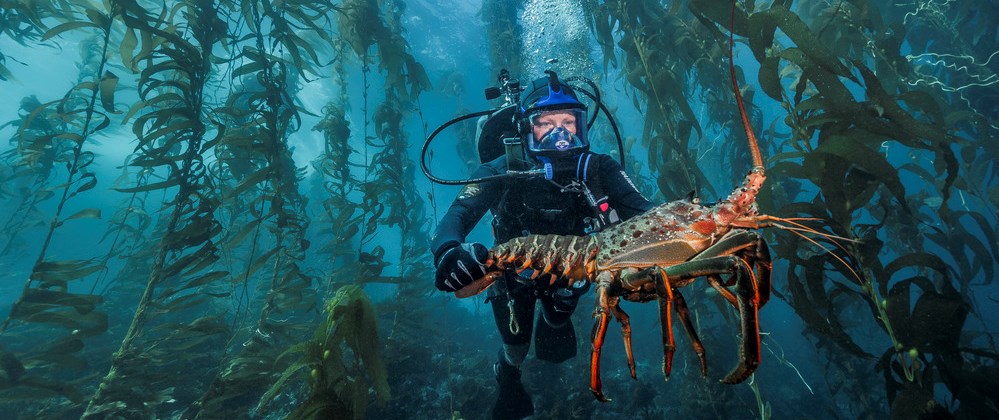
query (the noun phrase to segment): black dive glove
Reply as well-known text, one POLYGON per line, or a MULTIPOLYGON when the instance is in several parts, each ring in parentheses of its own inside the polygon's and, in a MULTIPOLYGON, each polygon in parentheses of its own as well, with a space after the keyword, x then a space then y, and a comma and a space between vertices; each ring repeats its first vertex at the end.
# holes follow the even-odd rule
POLYGON ((435 286, 440 290, 447 292, 454 292, 485 276, 485 263, 488 258, 488 249, 480 243, 464 243, 452 247, 444 252, 440 257, 436 265, 435 286))

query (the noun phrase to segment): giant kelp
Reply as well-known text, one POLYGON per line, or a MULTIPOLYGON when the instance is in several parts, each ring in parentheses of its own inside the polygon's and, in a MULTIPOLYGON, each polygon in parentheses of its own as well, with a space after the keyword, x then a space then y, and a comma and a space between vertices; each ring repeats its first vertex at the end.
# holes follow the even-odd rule
POLYGON ((179 354, 188 360, 198 359, 196 350, 209 344, 212 337, 227 329, 209 310, 201 317, 178 317, 181 309, 199 308, 213 297, 202 288, 227 274, 222 271, 203 271, 218 259, 214 240, 222 228, 215 217, 218 198, 213 196, 210 181, 206 176, 202 153, 213 145, 212 130, 206 125, 204 91, 209 78, 212 49, 227 34, 219 29, 218 4, 208 1, 180 3, 189 19, 185 32, 162 16, 154 16, 134 2, 116 6, 131 35, 140 32, 149 43, 142 43, 140 53, 131 59, 141 70, 138 86, 140 102, 136 107, 151 107, 136 118, 132 128, 140 142, 136 149, 143 155, 131 164, 144 168, 169 167, 165 181, 120 190, 126 192, 176 188, 160 242, 156 247, 145 289, 138 303, 130 326, 112 360, 111 367, 87 406, 84 417, 102 417, 111 415, 154 416, 159 402, 171 399, 174 388, 169 385, 176 378, 163 369, 165 360, 176 361, 179 354))
MULTIPOLYGON (((76 144, 63 136, 83 131, 84 109, 92 107, 102 136, 124 121, 136 147, 110 193, 122 207, 104 221, 91 209, 55 230, 54 238, 87 222, 108 227, 99 252, 78 246, 84 264, 65 285, 66 298, 46 307, 109 316, 111 328, 40 355, 24 349, 25 343, 73 330, 40 322, 10 324, 0 351, 0 386, 25 416, 76 416, 100 378, 63 367, 109 368, 89 412, 95 416, 233 416, 335 413, 393 418, 419 411, 429 417, 481 417, 493 391, 488 321, 429 292, 432 266, 425 249, 430 225, 411 159, 409 124, 436 106, 417 99, 441 65, 424 67, 404 27, 427 18, 425 2, 384 1, 112 2, 94 4, 2 1, 3 39, 31 47, 82 34, 84 57, 71 101, 43 91, 24 100, 1 164, 5 259, 35 258, 66 181, 77 180, 69 195, 100 174, 102 184, 73 198, 59 225, 108 180, 95 162, 68 178, 76 144), (290 157, 313 112, 323 145, 308 180, 290 157), (297 87, 320 79, 338 89, 322 110, 304 108, 297 87), (381 292, 372 304, 364 290, 381 292)), ((624 86, 642 120, 641 138, 628 141, 635 179, 652 179, 666 200, 695 189, 711 200, 711 187, 742 175, 745 151, 731 129, 735 111, 725 72, 728 30, 736 31, 736 64, 746 63, 744 98, 767 145, 773 185, 759 197, 763 210, 774 215, 820 217, 827 231, 858 240, 837 251, 860 276, 855 277, 831 255, 791 235, 774 236, 778 295, 795 311, 822 362, 801 369, 820 395, 810 396, 790 381, 773 381, 788 365, 779 339, 764 338, 765 356, 783 360, 758 373, 752 387, 724 387, 697 379, 696 369, 679 369, 669 385, 608 378, 608 387, 632 388, 633 397, 608 405, 584 406, 583 367, 562 365, 562 377, 529 359, 527 380, 550 392, 536 398, 538 412, 561 416, 660 415, 737 416, 758 410, 761 416, 904 417, 947 410, 960 417, 988 416, 996 400, 988 385, 997 357, 980 290, 993 282, 998 251, 994 226, 997 197, 994 73, 996 14, 975 12, 974 2, 788 1, 740 3, 731 22, 732 3, 701 0, 673 2, 582 1, 605 65, 601 88, 624 86), (727 169, 702 171, 707 161, 727 169)), ((485 1, 479 14, 487 23, 491 70, 539 60, 519 42, 532 27, 518 23, 521 2, 485 1)), ((728 310, 706 295, 689 297, 707 347, 729 347, 728 310)), ((17 58, 3 51, 0 83, 8 84, 17 58)), ((458 69, 447 69, 450 92, 463 92, 458 69)), ((634 112, 617 106, 615 116, 634 112)))
POLYGON ((295 419, 351 418, 356 419, 364 418, 369 398, 369 389, 373 389, 378 403, 383 406, 389 398, 388 376, 378 347, 377 322, 374 306, 361 288, 352 284, 338 289, 336 294, 325 305, 326 319, 319 324, 312 339, 291 347, 280 356, 285 357, 298 354, 300 359, 291 364, 260 401, 259 411, 274 399, 277 394, 285 390, 285 382, 300 370, 309 370, 309 396, 287 417, 295 419))
MULTIPOLYGON (((330 233, 320 250, 332 258, 333 265, 327 268, 327 292, 350 290, 364 294, 358 289, 345 289, 349 283, 391 282, 400 283, 399 278, 381 277, 381 269, 387 265, 383 245, 371 245, 379 236, 386 237, 378 226, 409 226, 412 216, 397 212, 412 208, 403 197, 408 182, 405 177, 406 143, 401 133, 401 116, 396 96, 417 95, 429 83, 421 67, 407 51, 408 46, 399 34, 400 3, 391 2, 383 4, 361 1, 342 5, 343 14, 338 14, 342 38, 334 45, 341 54, 334 67, 334 75, 341 84, 341 96, 346 94, 346 68, 358 61, 363 74, 365 130, 354 137, 346 116, 349 104, 344 96, 326 106, 323 119, 314 129, 324 133, 324 152, 315 162, 317 180, 329 197, 321 200, 322 224, 331 226, 330 233), (369 114, 367 89, 371 68, 369 64, 376 57, 385 73, 386 101, 369 114), (352 151, 364 149, 364 178, 355 177, 351 167, 359 156, 352 151), (386 18, 380 18, 382 6, 386 11, 386 18), (345 54, 348 44, 353 55, 345 54), (351 145, 352 139, 364 146, 351 145), (368 131, 373 123, 374 135, 368 131)), ((335 395, 341 395, 342 380, 327 383, 322 377, 341 374, 332 368, 319 370, 319 376, 309 379, 317 388, 311 398, 303 403, 293 415, 312 416, 324 410, 364 412, 353 400, 348 408, 327 392, 333 387, 335 395)), ((266 395, 259 409, 264 409, 274 396, 287 391, 301 379, 300 364, 293 364, 266 395)), ((349 400, 366 399, 367 387, 358 387, 349 400)), ((407 244, 409 254, 423 255, 421 244, 407 244)), ((403 261, 420 261, 407 256, 404 249, 403 261)), ((382 382, 378 387, 380 394, 388 388, 382 382)), ((285 364, 286 358, 281 358, 278 365, 285 364)), ((414 208, 422 215, 422 207, 414 208)))
POLYGON ((47 218, 40 205, 56 194, 47 187, 51 177, 57 175, 54 171, 55 157, 64 154, 69 144, 57 143, 52 147, 44 147, 36 150, 19 148, 23 137, 33 138, 57 135, 63 128, 56 117, 56 111, 50 107, 43 107, 37 98, 33 95, 20 100, 19 118, 4 125, 18 126, 18 133, 10 140, 11 148, 2 154, 4 165, 3 181, 0 185, 0 191, 8 203, 16 201, 16 206, 6 215, 2 230, 3 246, 0 250, 0 255, 8 256, 24 242, 23 232, 46 225, 47 218), (34 115, 29 125, 26 117, 34 115))
MULTIPOLYGON (((881 9, 893 10, 868 2, 842 2, 836 5, 803 1, 798 7, 809 12, 800 16, 789 9, 790 2, 778 2, 744 15, 745 25, 731 28, 748 36, 750 49, 761 64, 759 79, 764 92, 788 111, 785 121, 791 130, 790 151, 773 168, 786 183, 801 182, 805 190, 796 197, 774 191, 760 202, 779 211, 824 219, 830 231, 862 240, 849 246, 850 264, 857 266, 858 278, 828 254, 803 255, 801 240, 778 240, 777 253, 787 259, 788 300, 812 332, 861 360, 872 357, 861 328, 848 328, 845 317, 866 306, 871 319, 890 340, 877 365, 883 372, 892 416, 913 416, 935 399, 930 384, 940 377, 966 414, 987 412, 981 405, 982 390, 968 391, 981 384, 973 380, 959 384, 968 369, 957 348, 969 310, 967 294, 957 293, 981 274, 989 282, 996 256, 978 235, 967 230, 977 225, 986 239, 996 235, 980 213, 953 210, 950 195, 971 193, 960 180, 960 157, 953 152, 971 146, 975 138, 987 139, 995 134, 974 135, 974 131, 991 131, 986 124, 965 124, 983 118, 973 110, 956 109, 944 116, 942 104, 948 101, 943 91, 897 82, 913 75, 900 51, 904 31, 882 29, 900 26, 882 21, 881 9), (931 166, 913 162, 896 169, 882 151, 885 145, 935 157, 931 166), (924 224, 935 219, 962 240, 931 233, 913 235, 898 227, 924 224), (935 216, 926 203, 910 198, 922 187, 941 197, 935 216), (951 253, 942 257, 926 252, 927 238, 951 253), (922 183, 903 182, 901 170, 906 169, 920 176, 922 183), (910 313, 910 301, 914 296, 916 303, 910 313), (810 184, 819 189, 808 193, 810 184), (809 23, 802 16, 815 17, 809 23)), ((983 349, 967 349, 966 354, 995 355, 983 349)), ((725 18, 716 12, 714 19, 721 23, 725 18)), ((976 153, 963 155, 976 160, 976 153)))
POLYGON ((313 163, 316 173, 320 175, 316 181, 320 184, 319 192, 326 197, 320 201, 322 224, 328 226, 320 237, 330 235, 329 240, 324 240, 320 250, 321 255, 329 256, 330 265, 324 282, 329 290, 333 290, 332 284, 345 283, 356 275, 353 271, 362 269, 356 252, 357 246, 353 243, 357 238, 363 218, 363 213, 358 211, 360 203, 350 197, 359 183, 351 170, 353 149, 350 145, 351 130, 344 107, 340 104, 334 102, 326 105, 323 118, 313 129, 322 132, 324 140, 324 152, 313 163))
MULTIPOLYGON (((94 188, 98 180, 90 167, 94 159, 94 152, 85 149, 94 135, 110 125, 109 113, 116 112, 113 100, 117 77, 104 69, 107 63, 106 52, 110 46, 111 26, 114 16, 105 15, 94 9, 83 9, 76 25, 60 25, 46 32, 42 39, 50 38, 77 27, 95 28, 102 37, 97 46, 101 54, 96 60, 97 65, 88 72, 60 99, 37 105, 24 119, 18 130, 17 159, 14 167, 23 166, 36 177, 35 187, 49 190, 57 199, 55 211, 50 219, 34 264, 21 292, 0 327, 0 332, 6 340, 19 339, 44 325, 60 327, 63 331, 40 348, 25 348, 22 340, 7 357, 16 357, 27 369, 4 387, 16 389, 25 387, 48 390, 78 401, 82 398, 75 388, 34 377, 36 373, 52 369, 83 369, 86 363, 76 355, 84 346, 83 340, 103 333, 108 327, 106 314, 96 309, 102 300, 100 296, 74 291, 71 284, 101 270, 103 266, 93 259, 58 259, 53 257, 50 247, 60 228, 66 223, 75 219, 100 217, 100 210, 92 208, 79 209, 67 217, 64 213, 71 199, 94 188), (58 178, 48 173, 57 167, 66 167, 65 178, 57 179, 60 183, 54 186, 44 185, 45 181, 58 178), (39 174, 38 165, 44 168, 39 174)), ((43 198, 30 192, 22 201, 21 207, 33 208, 43 198)), ((26 392, 16 396, 48 396, 45 392, 26 392)), ((51 377, 53 371, 41 375, 51 377)))
POLYGON ((668 9, 656 4, 628 1, 607 1, 589 7, 597 41, 604 52, 604 66, 620 66, 620 75, 633 90, 632 98, 635 108, 643 110, 645 116, 641 139, 642 143, 648 150, 649 169, 655 174, 659 193, 668 198, 680 196, 693 189, 711 191, 711 186, 697 166, 696 157, 688 146, 692 136, 703 137, 703 129, 688 98, 699 89, 708 103, 714 103, 713 110, 725 115, 735 116, 730 107, 724 108, 717 103, 731 103, 734 97, 725 93, 722 60, 724 56, 713 35, 700 26, 690 25, 681 14, 684 10, 677 5, 668 9), (701 78, 686 69, 696 69, 701 78))
MULTIPOLYGON (((69 2, 59 0, 55 1, 39 1, 5 0, 0 3, 0 34, 10 38, 23 46, 41 40, 50 28, 47 22, 48 18, 71 19, 74 13, 73 8, 69 2)), ((12 77, 7 65, 8 56, 0 51, 0 81, 7 81, 12 77)), ((18 61, 12 57, 12 61, 18 61)))
MULTIPOLYGON (((102 242, 110 240, 108 251, 101 260, 102 271, 98 274, 91 288, 91 293, 101 289, 99 294, 105 295, 108 289, 114 286, 114 282, 107 280, 111 272, 109 266, 113 259, 127 259, 140 252, 146 242, 146 236, 147 230, 152 223, 152 217, 146 210, 146 204, 150 191, 142 191, 143 187, 148 184, 153 177, 153 170, 141 170, 137 173, 124 169, 119 177, 112 184, 117 188, 139 187, 123 199, 118 209, 109 219, 107 230, 101 238, 102 242)), ((128 168, 127 163, 134 157, 130 155, 127 159, 123 168, 128 168)))
MULTIPOLYGON (((211 104, 207 93, 219 58, 212 50, 219 45, 241 45, 228 33, 223 16, 237 9, 230 3, 178 2, 156 12, 133 2, 105 4, 110 16, 98 9, 88 10, 89 19, 105 18, 100 23, 125 23, 118 50, 125 68, 137 72, 139 99, 124 117, 130 121, 139 144, 129 166, 135 168, 133 184, 117 189, 129 195, 126 211, 117 218, 108 234, 114 236, 109 253, 99 260, 108 264, 122 237, 141 232, 150 220, 129 223, 133 207, 148 192, 173 193, 152 231, 162 241, 127 257, 115 283, 103 286, 123 297, 135 290, 129 276, 148 278, 129 329, 85 415, 152 416, 164 401, 187 400, 202 387, 190 383, 183 390, 169 385, 180 378, 163 370, 167 354, 189 354, 171 361, 188 366, 209 364, 223 354, 209 351, 200 360, 191 353, 227 330, 213 312, 211 299, 230 295, 219 283, 231 275, 217 267, 220 249, 231 256, 246 250, 241 241, 252 231, 254 239, 241 280, 263 286, 258 300, 236 314, 250 310, 260 312, 260 323, 247 326, 262 338, 234 355, 197 405, 200 416, 232 401, 233 395, 253 398, 252 388, 268 382, 267 372, 280 373, 282 366, 271 362, 292 341, 266 340, 283 336, 294 341, 296 329, 288 329, 288 315, 308 323, 308 309, 314 306, 311 277, 300 266, 308 249, 306 203, 298 188, 301 174, 292 161, 285 139, 300 126, 299 110, 289 86, 290 72, 313 75, 320 63, 314 46, 301 37, 300 27, 321 32, 333 9, 328 2, 273 4, 267 1, 244 3, 237 13, 247 17, 248 44, 234 58, 233 78, 252 77, 249 89, 233 91, 225 108, 211 104), (219 219, 224 218, 249 228, 223 232, 219 219), (191 321, 183 312, 208 314, 191 321), (238 208, 254 209, 245 215, 238 208)), ((392 14, 377 34, 380 66, 389 74, 388 86, 406 97, 416 95, 430 83, 401 38, 401 3, 394 3, 392 14)), ((403 162, 406 149, 396 117, 391 152, 383 152, 386 171, 375 171, 375 175, 390 174, 394 191, 402 191, 403 162)), ((21 379, 24 371, 10 353, 5 353, 7 378, 21 379)), ((65 126, 39 128, 34 113, 27 118, 36 137, 46 137, 65 126)), ((57 32, 91 26, 88 22, 65 21, 55 25, 57 32)), ((34 161, 47 171, 60 159, 34 154, 34 161)), ((366 207, 358 216, 376 227, 380 219, 366 207)), ((115 77, 100 85, 106 107, 115 77)), ((409 254, 422 255, 421 239, 408 244, 409 254)), ((376 195, 383 180, 363 185, 376 195)), ((375 118, 381 131, 387 114, 381 110, 375 118)), ((422 217, 422 207, 416 207, 408 218, 422 217)), ((391 224, 409 223, 397 213, 391 224)), ((31 208, 35 195, 25 194, 27 208, 31 208)), ((373 194, 367 204, 383 206, 373 194)), ((16 141, 33 138, 22 130, 16 141)), ((47 180, 47 172, 32 178, 38 182, 47 180)), ((365 235, 370 241, 377 232, 372 228, 365 235)), ((20 385, 38 383, 27 376, 20 385)), ((414 267, 427 265, 422 260, 413 260, 414 267)), ((97 214, 88 210, 73 218, 97 214)), ((331 39, 326 33, 310 39, 331 39)), ((401 197, 391 203, 401 209, 401 197)))
MULTIPOLYGON (((424 228, 423 210, 413 188, 413 166, 408 157, 408 146, 402 125, 410 105, 430 83, 423 66, 417 62, 403 36, 401 17, 404 10, 404 3, 392 1, 378 3, 371 1, 354 1, 343 5, 348 12, 341 22, 341 34, 359 62, 363 73, 363 128, 359 131, 365 168, 362 179, 351 179, 348 172, 339 173, 340 194, 347 193, 344 188, 353 183, 361 195, 356 208, 362 214, 356 225, 359 233, 358 260, 366 274, 354 281, 377 281, 388 262, 383 260, 384 252, 382 245, 376 245, 365 250, 376 238, 380 230, 379 226, 398 227, 401 231, 400 240, 407 243, 401 247, 400 261, 409 264, 420 259, 419 242, 410 243, 413 234, 424 228), (376 57, 386 75, 384 85, 385 97, 381 104, 369 110, 369 62, 376 57)), ((341 141, 352 132, 343 120, 326 120, 333 125, 330 140, 341 141)), ((330 159, 349 159, 350 146, 330 144, 330 159)), ((340 213, 339 218, 349 218, 350 214, 340 213)), ((332 110, 343 112, 342 104, 332 110)), ((381 279, 395 282, 399 280, 381 279)))
POLYGON ((251 2, 242 4, 243 14, 253 18, 246 22, 256 35, 235 60, 239 64, 233 72, 233 77, 244 77, 244 87, 230 94, 228 104, 218 110, 227 116, 229 129, 217 146, 220 157, 218 177, 233 183, 222 191, 232 224, 245 226, 234 232, 224 245, 234 254, 246 255, 237 275, 245 294, 261 297, 238 312, 260 313, 256 322, 237 325, 242 330, 233 341, 240 343, 194 410, 189 410, 188 415, 205 418, 234 415, 248 412, 267 386, 284 368, 276 356, 290 345, 312 319, 310 312, 315 305, 314 278, 301 268, 310 243, 305 235, 310 220, 305 211, 307 200, 300 192, 301 175, 292 158, 286 140, 301 124, 299 111, 292 97, 299 75, 320 64, 313 48, 290 28, 305 27, 319 32, 317 38, 326 39, 329 35, 320 29, 314 17, 302 12, 309 10, 323 17, 332 7, 327 1, 291 5, 251 2), (258 293, 246 292, 252 282, 261 286, 258 293), (285 51, 287 58, 276 56, 276 51, 285 51), (245 247, 239 247, 244 238, 250 241, 245 247))
MULTIPOLYGON (((324 105, 322 119, 311 129, 322 133, 323 151, 312 163, 317 175, 313 181, 317 186, 315 195, 323 198, 318 200, 321 210, 319 219, 325 227, 319 237, 330 236, 328 240, 324 240, 319 250, 321 255, 328 256, 330 263, 324 282, 327 291, 332 291, 335 283, 344 283, 356 275, 351 271, 361 269, 355 243, 364 219, 364 211, 360 209, 361 201, 352 196, 360 183, 353 168, 358 166, 351 157, 355 150, 351 145, 352 129, 348 115, 349 107, 347 81, 346 59, 336 60, 333 70, 339 91, 335 99, 324 105)), ((347 47, 346 41, 340 37, 337 44, 338 55, 343 58, 347 47)))
MULTIPOLYGON (((407 360, 430 358, 434 348, 424 338, 433 331, 426 293, 431 266, 425 247, 429 240, 427 215, 422 198, 415 187, 415 165, 412 159, 404 124, 416 99, 430 84, 422 65, 417 61, 404 37, 402 20, 405 4, 397 1, 377 2, 380 18, 365 21, 366 34, 341 33, 354 46, 365 44, 363 36, 371 36, 371 50, 376 52, 381 67, 386 73, 383 88, 385 94, 381 103, 369 110, 368 61, 374 58, 367 50, 353 50, 363 72, 363 127, 347 131, 342 121, 333 125, 340 137, 352 133, 361 144, 353 149, 363 153, 365 165, 363 175, 353 180, 358 197, 355 205, 347 205, 339 210, 359 210, 360 217, 342 213, 334 220, 348 223, 352 232, 357 232, 357 256, 347 258, 342 267, 335 267, 337 280, 361 283, 392 283, 393 297, 375 306, 386 334, 384 343, 386 364, 392 366, 408 365, 407 360), (388 267, 397 267, 398 275, 388 276, 382 272, 388 267), (386 248, 397 251, 388 254, 386 248)), ((390 369, 394 374, 390 382, 401 387, 440 370, 426 364, 417 364, 405 369, 390 369)), ((403 393, 401 398, 393 400, 375 416, 387 417, 391 413, 400 413, 419 396, 403 393)), ((329 157, 343 156, 343 146, 330 145, 340 152, 329 157)), ((375 2, 363 2, 369 7, 375 7, 375 2)))
POLYGON ((487 31, 490 63, 494 73, 503 68, 519 73, 523 70, 523 45, 522 36, 524 31, 519 19, 519 14, 523 6, 523 0, 512 1, 494 0, 484 0, 480 11, 483 21, 488 24, 487 31))

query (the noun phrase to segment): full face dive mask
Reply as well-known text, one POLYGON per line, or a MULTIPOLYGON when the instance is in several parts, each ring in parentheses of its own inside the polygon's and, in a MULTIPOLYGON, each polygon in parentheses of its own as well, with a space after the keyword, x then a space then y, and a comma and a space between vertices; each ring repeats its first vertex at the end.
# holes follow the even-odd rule
POLYGON ((546 118, 538 116, 532 118, 531 132, 527 134, 526 143, 529 152, 536 155, 558 155, 573 152, 577 153, 586 149, 585 132, 586 126, 585 122, 586 114, 584 110, 574 109, 559 110, 557 115, 570 122, 564 125, 556 122, 550 117, 546 118), (536 128, 540 130, 548 130, 539 139, 534 134, 536 128))

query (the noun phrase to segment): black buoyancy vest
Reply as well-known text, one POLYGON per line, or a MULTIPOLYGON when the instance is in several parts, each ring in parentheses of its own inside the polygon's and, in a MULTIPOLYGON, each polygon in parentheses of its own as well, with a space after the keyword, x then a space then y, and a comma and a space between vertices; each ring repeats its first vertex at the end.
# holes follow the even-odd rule
MULTIPOLYGON (((604 193, 599 176, 599 157, 592 153, 585 153, 579 156, 575 171, 571 171, 565 178, 565 182, 575 181, 589 189, 591 196, 589 200, 583 191, 565 191, 556 184, 542 178, 523 179, 505 185, 500 199, 492 210, 494 217, 492 224, 497 243, 502 243, 516 237, 535 234, 584 235, 594 230, 593 222, 594 212, 599 211, 614 217, 606 217, 616 223, 616 214, 606 203, 607 199, 604 193)), ((597 227, 597 231, 609 223, 597 227)))

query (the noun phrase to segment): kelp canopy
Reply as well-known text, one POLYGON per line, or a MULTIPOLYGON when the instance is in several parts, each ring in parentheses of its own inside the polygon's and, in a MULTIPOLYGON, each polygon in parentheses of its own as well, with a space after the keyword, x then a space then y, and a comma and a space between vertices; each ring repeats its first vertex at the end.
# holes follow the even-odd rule
MULTIPOLYGON (((460 302, 433 290, 428 236, 456 191, 432 186, 415 169, 420 144, 434 124, 489 105, 477 95, 504 67, 526 82, 544 68, 593 79, 626 137, 627 170, 647 196, 660 203, 694 192, 714 201, 744 175, 750 164, 727 74, 729 32, 733 33, 742 94, 764 146, 769 182, 758 200, 764 214, 815 219, 810 225, 849 240, 842 247, 766 230, 775 258, 775 299, 762 312, 764 366, 746 386, 723 386, 699 377, 692 354, 680 354, 671 382, 661 383, 655 365, 639 365, 639 382, 624 378, 624 355, 608 354, 605 387, 630 396, 602 406, 588 395, 584 357, 557 367, 530 359, 524 377, 541 418, 685 417, 986 418, 998 416, 996 327, 999 200, 999 5, 989 1, 775 1, 485 0, 440 8, 431 2, 410 0, 227 0, 107 1, 5 0, 0 3, 0 85, 8 98, 1 107, 0 200, 0 262, 5 272, 0 288, 0 409, 25 418, 484 418, 495 395, 491 365, 499 339, 482 301, 460 302)), ((688 299, 707 349, 732 349, 732 312, 717 295, 696 290, 688 299)), ((458 177, 474 168, 473 125, 454 129, 431 147, 433 171, 458 177)), ((655 360, 658 335, 652 308, 634 307, 637 360, 655 360)), ((601 119, 590 132, 598 151, 614 150, 611 126, 601 119)), ((709 358, 712 372, 720 372, 735 355, 719 350, 709 358)), ((587 325, 589 310, 579 309, 574 324, 587 325)), ((469 239, 489 242, 489 234, 475 230, 469 239)))

